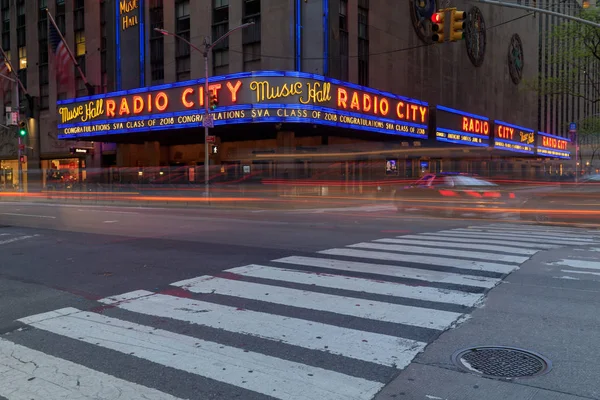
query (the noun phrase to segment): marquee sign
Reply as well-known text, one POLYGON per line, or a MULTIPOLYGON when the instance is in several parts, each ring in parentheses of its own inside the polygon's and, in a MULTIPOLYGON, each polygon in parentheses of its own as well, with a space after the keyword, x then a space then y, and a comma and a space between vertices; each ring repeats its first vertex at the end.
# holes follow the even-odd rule
POLYGON ((460 144, 482 147, 487 147, 489 143, 491 124, 487 117, 480 116, 442 106, 436 106, 436 139, 439 141, 460 144))
POLYGON ((567 138, 549 134, 542 132, 538 132, 537 145, 537 154, 541 156, 551 157, 555 158, 570 159, 572 155, 568 149, 571 141, 567 138))
MULTIPOLYGON (((217 96, 218 106, 213 113, 215 125, 263 122, 286 122, 319 124, 419 138, 427 138, 428 105, 424 102, 316 75, 296 72, 261 71, 227 75, 209 78, 209 94, 217 96)), ((204 116, 204 79, 189 81, 60 101, 57 104, 59 138, 68 139, 154 130, 168 130, 176 128, 201 127, 204 116)))
POLYGON ((534 130, 496 120, 494 123, 494 147, 498 149, 530 154, 534 154, 535 138, 535 134, 534 130))

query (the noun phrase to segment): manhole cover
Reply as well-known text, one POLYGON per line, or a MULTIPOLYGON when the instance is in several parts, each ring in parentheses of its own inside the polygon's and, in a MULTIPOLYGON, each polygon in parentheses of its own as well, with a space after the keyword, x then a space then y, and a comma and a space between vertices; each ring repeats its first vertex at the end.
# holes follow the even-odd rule
POLYGON ((452 359, 453 363, 465 371, 476 373, 487 377, 504 379, 534 377, 548 373, 551 369, 551 362, 544 357, 531 351, 515 348, 496 346, 482 346, 460 350, 453 354, 452 359))

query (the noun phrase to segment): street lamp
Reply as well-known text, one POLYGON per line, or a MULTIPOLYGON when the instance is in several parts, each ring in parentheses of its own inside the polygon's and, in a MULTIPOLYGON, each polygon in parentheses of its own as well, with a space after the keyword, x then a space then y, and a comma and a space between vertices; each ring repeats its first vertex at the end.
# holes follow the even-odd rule
POLYGON ((204 59, 205 75, 204 101, 205 113, 203 120, 204 130, 204 168, 205 194, 208 199, 209 197, 209 153, 207 144, 209 129, 208 116, 209 118, 209 89, 208 80, 209 76, 208 71, 208 54, 218 43, 226 38, 236 31, 255 24, 254 20, 231 29, 223 35, 210 44, 207 37, 204 38, 204 50, 201 50, 192 44, 187 40, 176 34, 170 32, 164 29, 156 28, 154 30, 166 36, 172 36, 188 44, 193 49, 203 54, 204 59))

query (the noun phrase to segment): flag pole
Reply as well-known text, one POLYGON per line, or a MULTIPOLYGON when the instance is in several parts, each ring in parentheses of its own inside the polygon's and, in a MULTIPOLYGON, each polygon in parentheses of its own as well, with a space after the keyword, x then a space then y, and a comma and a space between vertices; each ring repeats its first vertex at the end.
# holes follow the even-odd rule
POLYGON ((13 67, 10 61, 7 57, 5 52, 3 48, 0 46, 0 52, 4 62, 7 64, 10 69, 10 71, 14 76, 16 81, 21 89, 25 95, 28 95, 28 92, 19 78, 17 73, 15 69, 13 67))
POLYGON ((94 95, 94 89, 92 85, 90 85, 87 79, 75 57, 69 46, 57 25, 48 8, 45 9, 50 20, 57 32, 61 40, 62 40, 69 55, 77 69, 90 95, 94 95))

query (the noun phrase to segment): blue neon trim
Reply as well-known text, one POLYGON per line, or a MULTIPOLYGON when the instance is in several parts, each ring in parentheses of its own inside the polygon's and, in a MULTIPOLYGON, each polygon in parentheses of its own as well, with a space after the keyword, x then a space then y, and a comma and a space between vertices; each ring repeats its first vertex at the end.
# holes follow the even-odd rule
POLYGON ((495 120, 494 123, 513 128, 529 132, 535 132, 535 130, 533 129, 527 128, 512 124, 504 122, 499 120, 495 120))
POLYGON ((571 142, 571 139, 566 137, 559 136, 547 133, 539 131, 538 130, 538 134, 541 135, 549 137, 554 138, 561 140, 564 140, 568 142, 571 142))
POLYGON ((139 35, 140 57, 140 86, 146 86, 145 77, 145 27, 144 18, 145 14, 144 1, 140 0, 139 7, 140 24, 139 35))
MULTIPOLYGON (((422 106, 430 106, 427 102, 363 86, 326 77, 321 75, 294 71, 258 71, 254 72, 246 72, 210 77, 208 83, 237 79, 257 77, 290 77, 307 79, 311 79, 343 86, 353 89, 380 96, 384 96, 401 101, 413 103, 422 106)), ((199 79, 158 85, 119 91, 96 95, 62 100, 57 100, 57 105, 63 105, 100 99, 143 93, 187 86, 200 85, 204 85, 204 78, 199 79)), ((472 115, 476 118, 488 120, 486 118, 472 115)), ((468 113, 458 112, 468 116, 468 113)))
POLYGON ((301 71, 301 35, 302 37, 301 28, 301 15, 302 17, 301 10, 301 0, 296 0, 296 4, 295 8, 296 13, 295 32, 295 46, 296 58, 295 67, 296 71, 301 71))
MULTIPOLYGON (((116 22, 115 20, 116 25, 115 29, 116 51, 116 88, 118 91, 122 89, 121 64, 121 55, 120 28, 119 24, 120 18, 120 2, 115 0, 116 14, 116 22)), ((61 104, 58 101, 57 104, 61 104)))
POLYGON ((489 143, 476 143, 463 141, 459 140, 444 138, 437 137, 436 139, 439 141, 444 142, 456 144, 463 144, 472 146, 477 147, 488 147, 489 143))
MULTIPOLYGON (((248 123, 279 122, 305 123, 312 124, 326 125, 351 129, 383 133, 398 136, 426 139, 428 136, 426 125, 385 119, 377 119, 381 123, 389 122, 425 129, 425 134, 420 134, 405 132, 397 132, 375 127, 364 126, 332 121, 326 121, 319 119, 312 118, 267 116, 262 117, 237 119, 235 120, 214 120, 215 125, 222 125, 248 123)), ((203 114, 204 110, 195 109, 180 112, 141 116, 125 118, 120 118, 108 121, 100 121, 88 122, 81 124, 63 124, 59 125, 59 129, 105 124, 122 123, 140 121, 158 118, 174 118, 180 116, 203 114)), ((107 135, 141 132, 152 130, 169 130, 173 129, 201 127, 203 122, 190 123, 169 125, 168 127, 156 125, 151 127, 147 126, 136 128, 126 128, 108 131, 107 135)), ((285 107, 274 107, 274 105, 268 105, 272 108, 305 109, 311 111, 331 112, 352 117, 364 118, 364 115, 350 112, 341 112, 323 107, 306 105, 301 107, 289 105, 285 107)), ((59 139, 71 139, 81 137, 107 136, 101 133, 102 131, 94 132, 72 134, 63 134, 59 135, 59 139)), ((214 112, 225 112, 241 110, 263 109, 262 107, 242 106, 227 107, 219 108, 214 112)))
MULTIPOLYGON (((391 135, 405 137, 412 137, 422 139, 427 138, 427 135, 422 135, 407 133, 393 132, 388 130, 372 127, 357 126, 333 121, 325 121, 311 118, 301 119, 294 117, 259 117, 255 118, 251 118, 237 119, 232 121, 220 120, 214 120, 214 126, 239 124, 248 123, 261 123, 284 122, 315 124, 326 125, 342 128, 375 132, 391 135)), ((70 139, 86 137, 106 136, 139 132, 143 132, 151 130, 165 130, 200 127, 202 123, 189 123, 185 124, 179 124, 171 125, 167 127, 161 126, 134 128, 127 128, 116 130, 112 130, 104 135, 101 134, 101 131, 97 132, 73 134, 64 134, 58 135, 58 139, 70 139)))
POLYGON ((489 136, 471 133, 444 128, 437 128, 437 132, 438 131, 446 133, 458 134, 466 136, 484 139, 488 139, 489 141, 489 136))
POLYGON ((329 0, 323 0, 323 21, 324 39, 323 37, 324 42, 323 47, 323 75, 327 76, 329 73, 329 0))
MULTIPOLYGON (((362 118, 371 118, 383 123, 399 124, 427 130, 427 124, 421 124, 385 118, 329 108, 320 106, 287 104, 266 104, 264 105, 236 105, 223 107, 219 107, 213 112, 226 112, 257 109, 261 110, 266 109, 291 109, 326 112, 349 117, 362 118)), ((178 116, 183 116, 200 114, 204 114, 204 109, 193 109, 183 111, 137 116, 91 121, 82 123, 58 124, 58 129, 74 128, 74 127, 116 123, 121 123, 159 118, 168 118, 178 116)), ((296 118, 294 117, 276 117, 278 122, 286 122, 282 119, 289 118, 296 118)), ((424 135, 416 135, 419 137, 426 137, 427 133, 424 135)), ((302 121, 307 121, 307 118, 302 118, 302 121)), ((169 129, 174 125, 171 125, 167 128, 169 129)), ((185 124, 187 127, 191 124, 185 124)), ((403 132, 402 135, 407 134, 403 132)))
POLYGON ((489 118, 482 116, 462 111, 443 106, 439 105, 437 105, 437 109, 440 110, 469 117, 486 121, 489 121, 489 118))

